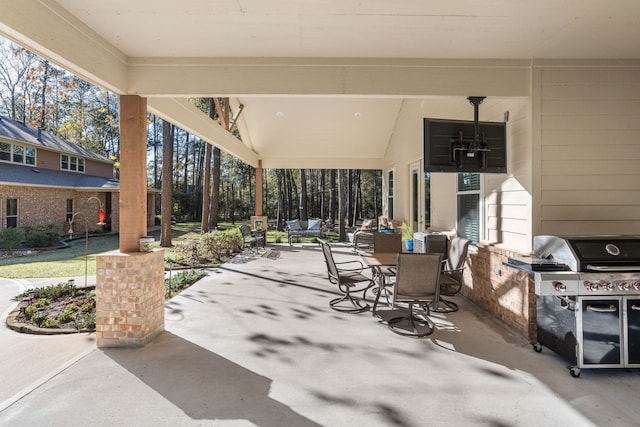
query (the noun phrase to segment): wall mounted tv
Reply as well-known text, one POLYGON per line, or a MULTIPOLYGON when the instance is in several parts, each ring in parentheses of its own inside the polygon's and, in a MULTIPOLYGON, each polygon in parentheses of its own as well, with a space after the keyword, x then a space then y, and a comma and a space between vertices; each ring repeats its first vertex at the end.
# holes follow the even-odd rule
POLYGON ((507 165, 506 122, 482 122, 424 118, 424 152, 425 172, 447 172, 458 173, 462 172, 485 173, 507 173, 507 165))

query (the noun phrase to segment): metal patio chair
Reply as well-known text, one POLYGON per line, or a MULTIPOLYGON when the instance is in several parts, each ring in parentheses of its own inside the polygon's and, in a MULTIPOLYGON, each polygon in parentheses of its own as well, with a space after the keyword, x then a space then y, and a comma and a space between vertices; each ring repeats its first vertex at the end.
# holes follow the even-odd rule
POLYGON ((440 296, 438 306, 433 310, 437 312, 453 312, 458 311, 458 306, 455 302, 441 297, 446 296, 453 297, 461 291, 463 283, 465 266, 470 240, 460 237, 454 237, 451 241, 447 258, 443 265, 440 282, 440 296))
POLYGON ((329 303, 331 308, 337 311, 351 313, 359 313, 369 310, 369 306, 365 301, 367 290, 376 284, 372 276, 364 274, 365 271, 371 271, 361 261, 357 260, 341 262, 335 262, 331 248, 325 240, 317 239, 321 245, 327 268, 329 281, 337 286, 342 295, 340 297, 332 299, 329 303), (354 266, 351 268, 343 268, 348 265, 354 266), (354 295, 363 292, 361 297, 354 295))
POLYGON ((398 303, 407 303, 408 307, 404 316, 393 318, 387 321, 388 328, 399 335, 418 337, 424 337, 433 333, 435 329, 434 325, 429 318, 431 304, 435 304, 439 298, 442 255, 438 254, 398 254, 395 280, 393 294, 393 304, 394 308, 398 303), (414 309, 415 304, 420 307, 420 314, 416 313, 414 309))

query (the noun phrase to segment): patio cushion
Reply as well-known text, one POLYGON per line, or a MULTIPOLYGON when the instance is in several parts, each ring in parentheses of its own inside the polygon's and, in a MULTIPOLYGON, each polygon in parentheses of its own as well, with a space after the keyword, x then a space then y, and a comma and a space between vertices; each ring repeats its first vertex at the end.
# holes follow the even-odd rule
POLYGON ((300 223, 298 219, 293 220, 287 221, 286 222, 287 226, 290 231, 298 231, 302 230, 300 223))
POLYGON ((316 230, 316 231, 321 229, 322 222, 323 221, 319 219, 313 220, 313 219, 308 221, 308 225, 307 230, 312 231, 312 230, 316 230))

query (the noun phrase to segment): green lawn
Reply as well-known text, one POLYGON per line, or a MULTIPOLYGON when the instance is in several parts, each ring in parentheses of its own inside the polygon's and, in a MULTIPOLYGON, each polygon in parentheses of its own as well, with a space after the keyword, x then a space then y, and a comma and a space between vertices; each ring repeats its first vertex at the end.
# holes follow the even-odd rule
MULTIPOLYGON (((81 276, 85 275, 85 268, 87 275, 96 275, 96 262, 95 264, 96 255, 110 251, 117 250, 119 246, 119 239, 117 235, 111 235, 91 237, 87 240, 83 235, 68 243, 69 247, 42 251, 33 255, 0 259, 0 277, 17 279, 21 278, 66 277, 81 276)), ((188 223, 186 224, 178 224, 172 227, 172 243, 188 238, 198 238, 201 234, 196 230, 199 224, 188 223)), ((159 245, 160 230, 149 233, 156 239, 155 246, 159 245)), ((171 251, 170 247, 165 251, 171 251)))
MULTIPOLYGON (((87 239, 80 233, 76 233, 77 238, 70 242, 68 247, 64 248, 41 251, 33 255, 0 259, 0 277, 16 279, 25 278, 47 278, 83 276, 86 274, 92 276, 96 274, 96 255, 110 251, 117 250, 119 246, 118 235, 112 235, 98 236, 87 239)), ((172 226, 172 244, 187 239, 198 239, 200 235, 200 223, 179 223, 172 226)), ((267 234, 267 243, 287 243, 287 233, 270 230, 267 234)), ((234 224, 228 223, 220 223, 219 227, 223 230, 241 226, 238 222, 234 224)), ((156 239, 154 246, 159 246, 160 230, 148 233, 156 239)), ((302 238, 302 242, 315 242, 315 238, 302 238)), ((165 248, 166 256, 171 256, 172 248, 165 248)))

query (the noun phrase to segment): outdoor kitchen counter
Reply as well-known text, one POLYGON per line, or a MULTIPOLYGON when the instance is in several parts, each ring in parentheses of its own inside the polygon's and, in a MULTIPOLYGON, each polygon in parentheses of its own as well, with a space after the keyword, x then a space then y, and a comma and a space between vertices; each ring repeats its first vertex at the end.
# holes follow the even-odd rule
POLYGON ((569 269, 566 265, 545 259, 524 256, 520 257, 510 257, 502 264, 514 269, 526 272, 530 274, 552 271, 557 272, 568 271, 569 269))

